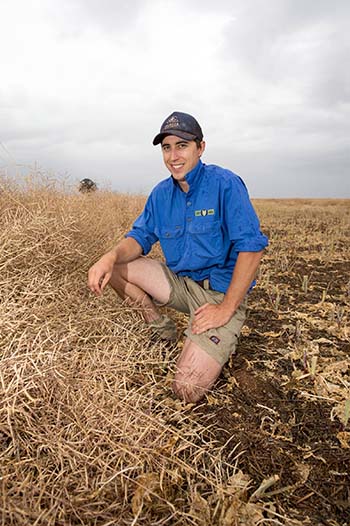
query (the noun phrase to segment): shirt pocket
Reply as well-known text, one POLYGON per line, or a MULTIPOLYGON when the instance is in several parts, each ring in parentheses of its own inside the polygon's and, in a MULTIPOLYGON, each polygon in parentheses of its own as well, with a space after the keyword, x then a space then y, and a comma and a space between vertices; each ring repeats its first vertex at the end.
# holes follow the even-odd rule
POLYGON ((210 259, 222 257, 223 249, 223 239, 220 221, 210 221, 200 220, 192 222, 188 229, 191 239, 192 248, 196 256, 205 258, 206 259, 210 259))
POLYGON ((183 254, 184 238, 184 230, 183 226, 179 226, 165 226, 156 228, 156 234, 159 239, 160 244, 166 260, 166 263, 174 265, 179 261, 183 254))

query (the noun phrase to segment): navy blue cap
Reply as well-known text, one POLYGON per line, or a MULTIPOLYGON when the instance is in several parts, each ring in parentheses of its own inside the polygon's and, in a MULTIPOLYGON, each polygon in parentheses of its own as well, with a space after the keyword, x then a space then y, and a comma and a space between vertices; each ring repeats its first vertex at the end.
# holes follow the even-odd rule
POLYGON ((186 113, 178 112, 175 111, 164 121, 160 129, 160 133, 155 137, 153 141, 153 145, 156 145, 162 142, 162 141, 166 136, 173 135, 189 141, 196 139, 202 141, 203 137, 202 129, 196 119, 192 116, 186 113))

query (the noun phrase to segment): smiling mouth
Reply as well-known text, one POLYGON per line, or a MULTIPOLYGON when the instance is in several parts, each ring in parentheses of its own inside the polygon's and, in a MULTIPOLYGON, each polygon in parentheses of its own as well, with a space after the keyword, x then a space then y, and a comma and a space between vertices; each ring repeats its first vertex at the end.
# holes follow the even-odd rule
POLYGON ((181 169, 184 165, 184 163, 180 164, 175 164, 171 165, 171 168, 177 169, 181 169))

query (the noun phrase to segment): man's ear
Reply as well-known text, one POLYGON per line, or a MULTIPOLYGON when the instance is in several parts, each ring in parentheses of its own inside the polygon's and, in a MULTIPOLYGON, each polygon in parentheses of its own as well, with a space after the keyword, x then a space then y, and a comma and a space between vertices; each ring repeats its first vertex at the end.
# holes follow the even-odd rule
POLYGON ((199 151, 199 156, 200 158, 203 153, 204 153, 206 145, 205 141, 201 141, 199 151))

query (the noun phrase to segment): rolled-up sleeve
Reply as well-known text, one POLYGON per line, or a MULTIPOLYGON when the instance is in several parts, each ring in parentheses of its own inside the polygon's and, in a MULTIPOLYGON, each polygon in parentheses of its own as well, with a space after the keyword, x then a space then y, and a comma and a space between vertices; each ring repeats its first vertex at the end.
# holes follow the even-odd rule
POLYGON ((225 191, 225 202, 224 206, 225 214, 225 221, 228 231, 230 239, 233 244, 235 252, 259 252, 268 246, 268 238, 260 230, 260 225, 259 220, 251 202, 249 196, 246 186, 240 177, 236 176, 229 181, 225 191))
POLYGON ((152 247, 152 245, 158 241, 158 237, 154 234, 154 217, 152 211, 152 200, 150 195, 147 201, 145 207, 143 211, 135 221, 132 228, 125 236, 134 238, 140 245, 143 251, 143 255, 147 255, 150 251, 152 247))

